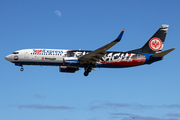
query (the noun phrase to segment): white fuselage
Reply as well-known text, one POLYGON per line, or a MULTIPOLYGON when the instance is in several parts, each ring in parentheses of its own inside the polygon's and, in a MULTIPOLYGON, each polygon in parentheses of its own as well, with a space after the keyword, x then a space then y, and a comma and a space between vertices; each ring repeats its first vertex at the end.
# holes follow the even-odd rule
POLYGON ((42 51, 40 51, 33 49, 22 49, 24 50, 20 50, 16 51, 9 55, 5 57, 5 59, 13 63, 17 63, 25 65, 27 64, 28 65, 56 65, 58 66, 62 64, 63 62, 63 58, 65 57, 67 50, 55 49, 38 49, 42 51))

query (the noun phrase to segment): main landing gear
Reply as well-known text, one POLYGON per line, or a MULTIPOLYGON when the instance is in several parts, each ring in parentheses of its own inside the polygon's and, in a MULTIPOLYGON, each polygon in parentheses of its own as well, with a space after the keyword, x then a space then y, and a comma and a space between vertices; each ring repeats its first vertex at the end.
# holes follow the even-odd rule
POLYGON ((90 68, 92 67, 86 67, 85 66, 84 71, 85 69, 84 76, 88 76, 92 69, 90 68))
POLYGON ((21 66, 20 71, 23 71, 24 69, 22 64, 16 63, 14 64, 17 66, 21 66))

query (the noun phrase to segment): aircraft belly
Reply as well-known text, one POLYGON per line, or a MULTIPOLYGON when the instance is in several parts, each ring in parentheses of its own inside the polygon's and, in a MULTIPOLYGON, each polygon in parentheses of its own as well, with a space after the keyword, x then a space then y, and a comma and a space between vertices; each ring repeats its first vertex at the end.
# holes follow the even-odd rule
POLYGON ((17 63, 23 65, 38 65, 42 66, 40 65, 45 66, 59 66, 63 65, 63 63, 55 62, 36 62, 30 61, 32 62, 28 61, 29 62, 23 61, 17 61, 19 62, 14 62, 12 63, 17 63))

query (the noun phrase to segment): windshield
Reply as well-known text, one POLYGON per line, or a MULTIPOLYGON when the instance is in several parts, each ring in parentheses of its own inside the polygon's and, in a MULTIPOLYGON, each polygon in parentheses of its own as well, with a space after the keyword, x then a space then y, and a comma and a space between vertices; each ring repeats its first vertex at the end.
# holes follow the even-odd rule
POLYGON ((14 52, 11 54, 19 54, 19 52, 14 52))

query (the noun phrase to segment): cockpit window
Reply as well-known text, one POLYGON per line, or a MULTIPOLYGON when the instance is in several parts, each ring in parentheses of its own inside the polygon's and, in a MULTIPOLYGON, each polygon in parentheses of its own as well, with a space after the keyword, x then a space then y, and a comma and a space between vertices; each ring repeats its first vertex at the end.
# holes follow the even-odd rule
POLYGON ((14 52, 11 54, 19 54, 19 52, 14 52))

